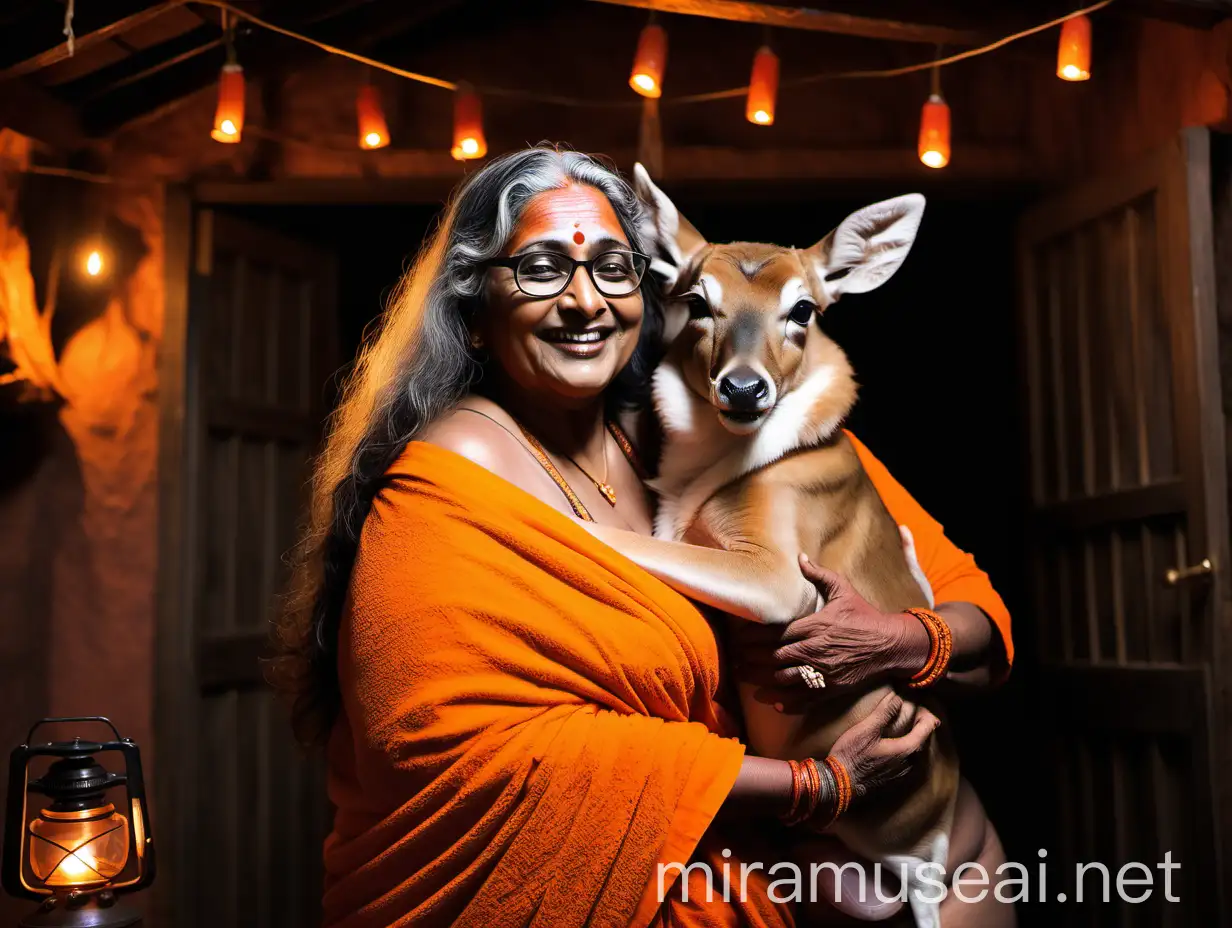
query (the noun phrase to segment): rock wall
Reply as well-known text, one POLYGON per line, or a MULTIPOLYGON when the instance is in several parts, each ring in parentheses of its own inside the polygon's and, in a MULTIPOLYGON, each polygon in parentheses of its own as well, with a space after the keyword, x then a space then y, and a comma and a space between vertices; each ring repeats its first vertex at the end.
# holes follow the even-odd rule
MULTIPOLYGON (((116 274, 96 300, 102 311, 57 336, 57 396, 46 402, 18 402, 18 384, 9 385, 0 396, 0 671, 0 745, 4 752, 22 741, 31 722, 48 715, 107 715, 142 747, 148 776, 154 762, 152 720, 157 552, 158 348, 163 314, 162 188, 127 184, 107 193, 104 207, 108 228, 119 230, 127 254, 115 263, 116 274)), ((11 298, 0 303, 0 331, 14 307, 12 296, 34 297, 34 279, 47 275, 37 256, 46 249, 28 248, 22 215, 37 209, 28 186, 12 172, 0 175, 0 292, 11 298)), ((29 905, 0 896, 0 922, 12 923, 29 905)), ((73 236, 73 216, 64 216, 64 238, 73 236)), ((63 275, 78 273, 67 261, 63 275)), ((41 227, 57 228, 56 216, 41 227)))

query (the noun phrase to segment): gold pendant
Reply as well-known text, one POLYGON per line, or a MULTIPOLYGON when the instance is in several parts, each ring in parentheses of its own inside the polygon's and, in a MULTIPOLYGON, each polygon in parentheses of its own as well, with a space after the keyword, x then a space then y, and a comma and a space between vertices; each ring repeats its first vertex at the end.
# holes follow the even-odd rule
POLYGON ((616 503, 616 493, 614 489, 611 485, 604 483, 597 483, 597 487, 611 505, 614 507, 616 503))

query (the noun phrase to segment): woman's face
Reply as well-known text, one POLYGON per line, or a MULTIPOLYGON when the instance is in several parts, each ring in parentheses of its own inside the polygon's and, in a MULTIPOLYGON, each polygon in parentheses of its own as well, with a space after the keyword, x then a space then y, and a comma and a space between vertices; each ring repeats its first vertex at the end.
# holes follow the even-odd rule
MULTIPOLYGON (((629 296, 612 298, 599 293, 586 269, 578 267, 564 292, 552 298, 530 296, 518 289, 512 268, 493 268, 488 271, 485 305, 476 322, 485 347, 510 379, 531 394, 547 395, 571 405, 591 400, 601 393, 629 361, 635 349, 642 324, 643 300, 639 289, 629 296)), ((612 206, 602 193, 590 186, 574 184, 539 194, 529 201, 507 245, 505 257, 547 252, 566 255, 576 260, 590 260, 607 251, 631 249, 612 206)))

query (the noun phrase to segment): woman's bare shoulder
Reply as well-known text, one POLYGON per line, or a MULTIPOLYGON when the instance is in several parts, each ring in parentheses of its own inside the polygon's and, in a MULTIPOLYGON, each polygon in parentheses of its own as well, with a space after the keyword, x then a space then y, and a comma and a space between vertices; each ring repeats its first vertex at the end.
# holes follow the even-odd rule
POLYGON ((419 439, 446 449, 462 456, 560 509, 552 491, 559 492, 516 435, 517 423, 496 403, 481 397, 467 397, 452 411, 436 421, 419 435, 419 439))
POLYGON ((486 468, 499 472, 498 466, 503 459, 520 452, 516 438, 508 430, 508 425, 500 420, 509 418, 494 403, 468 397, 453 410, 434 422, 418 436, 419 439, 454 452, 486 468))

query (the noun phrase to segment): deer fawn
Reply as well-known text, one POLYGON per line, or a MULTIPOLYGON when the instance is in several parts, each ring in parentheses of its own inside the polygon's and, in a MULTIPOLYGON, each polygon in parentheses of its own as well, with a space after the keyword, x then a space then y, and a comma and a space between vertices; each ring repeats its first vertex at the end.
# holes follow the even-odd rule
MULTIPOLYGON (((637 164, 634 185, 646 203, 659 256, 651 268, 666 283, 669 350, 654 376, 654 403, 665 436, 659 473, 652 485, 660 497, 653 537, 587 523, 597 536, 689 597, 743 620, 783 624, 817 609, 818 592, 799 570, 798 553, 846 577, 860 594, 885 612, 931 605, 931 591, 904 554, 902 538, 840 426, 855 401, 856 383, 842 349, 822 332, 816 318, 843 294, 867 292, 893 276, 914 242, 925 204, 922 195, 905 195, 858 210, 813 247, 803 250, 753 243, 708 244, 637 164)), ((906 864, 912 911, 920 928, 938 926, 939 903, 918 898, 925 887, 935 899, 937 883, 919 879, 923 864, 945 866, 959 781, 957 756, 944 727, 930 739, 916 775, 871 794, 836 823, 833 832, 856 853, 898 871, 906 864)), ((756 686, 739 685, 749 744, 759 755, 782 758, 823 757, 841 733, 871 712, 888 687, 822 698, 801 714, 780 712, 755 697, 756 686)), ((898 719, 905 732, 912 719, 898 719)))

